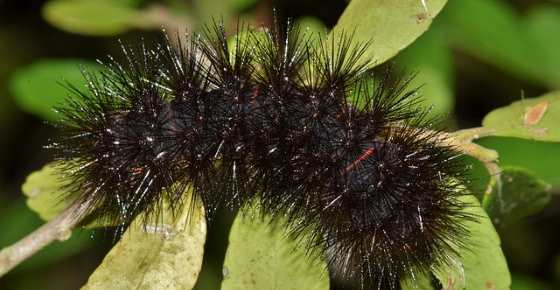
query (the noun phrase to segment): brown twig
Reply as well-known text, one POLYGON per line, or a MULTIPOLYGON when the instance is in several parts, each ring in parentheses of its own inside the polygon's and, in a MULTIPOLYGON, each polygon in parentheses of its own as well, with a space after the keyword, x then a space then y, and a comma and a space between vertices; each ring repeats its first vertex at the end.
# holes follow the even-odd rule
POLYGON ((72 230, 87 214, 90 201, 84 202, 75 202, 56 217, 16 243, 10 246, 5 248, 0 251, 0 278, 20 263, 28 258, 55 240, 67 240, 71 235, 72 230))
POLYGON ((451 133, 445 133, 450 137, 446 138, 453 144, 449 144, 459 149, 464 154, 474 157, 483 163, 490 176, 490 181, 487 187, 483 201, 489 200, 487 197, 492 194, 493 188, 497 189, 498 198, 501 200, 501 190, 502 186, 501 175, 501 170, 498 164, 499 154, 495 150, 489 149, 472 142, 474 140, 480 138, 494 135, 494 130, 481 127, 473 128, 461 130, 451 133))

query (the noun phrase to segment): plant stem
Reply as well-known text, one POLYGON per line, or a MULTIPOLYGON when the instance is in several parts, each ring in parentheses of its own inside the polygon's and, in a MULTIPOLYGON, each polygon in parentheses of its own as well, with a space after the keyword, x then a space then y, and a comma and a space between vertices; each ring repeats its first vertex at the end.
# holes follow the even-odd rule
POLYGON ((55 240, 67 240, 71 235, 72 230, 86 215, 88 211, 90 201, 75 202, 58 215, 57 217, 45 224, 14 244, 5 248, 0 251, 0 277, 1 277, 22 262, 55 240))
POLYGON ((501 189, 502 185, 501 176, 501 170, 498 164, 499 155, 497 151, 490 149, 484 147, 472 142, 473 140, 494 135, 494 130, 482 127, 478 127, 474 128, 465 129, 450 133, 441 133, 442 138, 440 141, 442 144, 454 147, 462 153, 473 157, 482 162, 490 176, 490 180, 484 194, 483 205, 495 187, 497 190, 498 197, 501 201, 501 189))

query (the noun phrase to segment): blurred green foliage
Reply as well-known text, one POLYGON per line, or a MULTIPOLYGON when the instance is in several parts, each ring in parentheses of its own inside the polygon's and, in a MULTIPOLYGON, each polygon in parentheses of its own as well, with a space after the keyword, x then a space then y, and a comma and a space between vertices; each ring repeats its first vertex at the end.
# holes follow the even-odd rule
POLYGON ((453 87, 453 72, 452 55, 451 50, 446 47, 445 43, 445 35, 440 26, 434 25, 416 41, 409 47, 397 56, 396 62, 400 65, 402 70, 413 69, 412 73, 416 74, 410 87, 419 87, 423 95, 426 96, 423 105, 430 108, 430 116, 448 116, 452 111, 454 106, 453 87))
POLYGON ((93 1, 85 0, 58 0, 48 2, 43 9, 43 14, 46 20, 63 30, 74 33, 79 33, 98 36, 119 34, 134 28, 156 28, 158 23, 152 20, 146 11, 135 9, 131 4, 137 4, 132 1, 124 1, 102 0, 93 1))
POLYGON ((551 197, 550 189, 550 185, 524 170, 519 168, 503 166, 501 174, 501 187, 494 190, 491 195, 490 199, 486 201, 485 208, 495 225, 503 227, 540 212, 550 201, 551 197))
POLYGON ((506 1, 492 0, 460 0, 458 1, 451 1, 441 19, 447 29, 451 44, 519 77, 527 79, 547 86, 551 88, 558 88, 560 84, 560 72, 557 68, 560 63, 560 56, 557 48, 560 40, 556 37, 560 24, 560 6, 543 4, 529 10, 527 16, 523 16, 516 12, 506 1))
POLYGON ((100 65, 89 61, 72 59, 43 59, 23 68, 14 73, 10 82, 10 88, 17 102, 21 109, 38 116, 47 120, 57 120, 61 117, 57 115, 55 107, 64 105, 65 99, 70 96, 69 86, 85 92, 86 90, 86 81, 83 76, 82 71, 94 72, 100 69, 100 65))

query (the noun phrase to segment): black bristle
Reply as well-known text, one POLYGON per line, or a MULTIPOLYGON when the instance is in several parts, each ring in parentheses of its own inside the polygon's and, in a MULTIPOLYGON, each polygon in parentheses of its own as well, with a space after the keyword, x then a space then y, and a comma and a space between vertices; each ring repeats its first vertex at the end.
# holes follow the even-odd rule
POLYGON ((109 61, 101 75, 88 74, 88 93, 72 88, 75 97, 59 110, 64 117, 61 137, 51 145, 64 162, 71 192, 79 192, 82 199, 94 199, 92 207, 104 217, 124 227, 140 214, 157 215, 165 202, 178 211, 183 205, 185 188, 190 185, 195 198, 203 202, 210 221, 219 207, 238 210, 258 196, 262 212, 274 216, 287 216, 290 230, 295 239, 309 232, 313 238, 308 246, 322 250, 334 277, 363 289, 397 289, 400 281, 413 273, 427 272, 432 265, 449 263, 468 234, 461 221, 471 218, 461 213, 463 206, 458 197, 464 195, 463 172, 455 157, 455 149, 441 145, 437 132, 426 130, 429 126, 415 90, 409 90, 410 79, 395 79, 390 72, 378 75, 367 70, 367 63, 359 62, 369 44, 352 44, 352 33, 332 37, 317 47, 313 47, 309 36, 293 25, 276 26, 262 33, 248 30, 248 37, 237 37, 229 44, 222 24, 207 25, 204 35, 191 35, 188 43, 174 48, 166 37, 151 50, 143 46, 137 50, 123 47, 125 62, 109 61))
POLYGON ((175 142, 170 138, 174 120, 165 97, 165 90, 157 83, 159 74, 154 65, 157 61, 155 55, 143 47, 137 55, 132 49, 123 48, 126 58, 124 63, 113 62, 107 65, 107 70, 100 75, 87 75, 89 92, 85 93, 74 88, 73 92, 79 97, 70 101, 68 106, 60 109, 65 118, 63 136, 51 146, 57 150, 59 158, 67 161, 67 172, 71 177, 70 192, 82 192, 82 198, 94 200, 93 205, 109 219, 116 220, 117 225, 127 225, 141 212, 155 213, 159 210, 164 197, 174 206, 180 207, 183 192, 186 184, 182 183, 185 173, 175 162, 175 157, 172 151, 175 142))

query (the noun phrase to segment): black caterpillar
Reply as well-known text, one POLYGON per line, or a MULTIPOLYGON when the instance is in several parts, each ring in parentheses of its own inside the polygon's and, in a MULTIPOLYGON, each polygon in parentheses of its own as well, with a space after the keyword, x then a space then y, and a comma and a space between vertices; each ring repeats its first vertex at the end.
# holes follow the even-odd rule
POLYGON ((312 232, 314 246, 322 250, 336 279, 353 283, 364 289, 399 289, 399 282, 418 273, 428 272, 431 266, 449 263, 468 234, 461 222, 465 217, 458 196, 465 194, 462 184, 464 172, 453 148, 442 145, 437 134, 425 129, 428 122, 415 91, 406 89, 410 81, 372 73, 359 60, 368 44, 351 45, 351 35, 339 35, 326 44, 313 47, 307 35, 294 26, 275 27, 263 33, 248 32, 249 37, 238 37, 231 50, 222 25, 208 26, 203 36, 194 35, 187 44, 175 49, 166 38, 150 49, 143 46, 138 50, 123 47, 125 62, 110 60, 101 75, 86 74, 89 84, 87 94, 74 87, 70 104, 59 109, 64 119, 60 124, 62 136, 52 143, 59 159, 65 161, 65 174, 70 177, 70 192, 80 192, 80 200, 93 199, 92 209, 123 226, 128 225, 139 213, 157 214, 165 201, 175 209, 183 207, 185 187, 192 186, 194 197, 202 201, 211 220, 217 208, 239 209, 258 196, 263 214, 287 216, 295 238, 304 232, 312 232))

